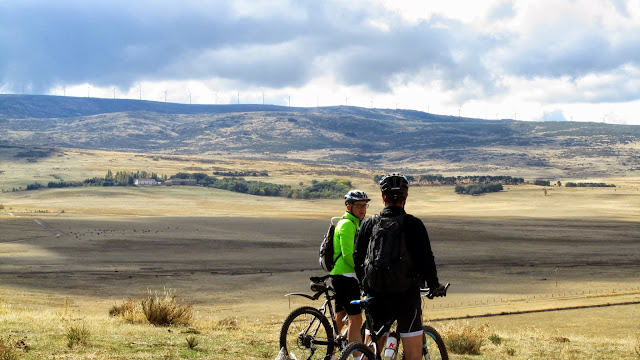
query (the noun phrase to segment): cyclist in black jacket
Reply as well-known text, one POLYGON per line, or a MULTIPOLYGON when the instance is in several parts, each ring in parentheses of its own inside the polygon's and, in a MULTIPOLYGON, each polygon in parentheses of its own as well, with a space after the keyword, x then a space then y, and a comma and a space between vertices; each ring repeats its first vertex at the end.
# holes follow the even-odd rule
POLYGON ((380 180, 380 186, 385 207, 380 213, 380 217, 393 217, 404 215, 402 229, 404 234, 407 251, 411 256, 412 269, 411 274, 414 285, 401 292, 374 291, 366 286, 364 263, 376 218, 375 216, 363 221, 356 239, 354 254, 355 271, 359 281, 367 294, 376 298, 370 309, 375 329, 379 328, 389 320, 397 319, 400 334, 407 360, 418 359, 422 356, 422 317, 420 291, 420 287, 426 283, 430 289, 445 289, 439 282, 435 262, 426 228, 420 219, 406 213, 404 207, 408 194, 408 182, 405 176, 398 174, 388 174, 380 180))

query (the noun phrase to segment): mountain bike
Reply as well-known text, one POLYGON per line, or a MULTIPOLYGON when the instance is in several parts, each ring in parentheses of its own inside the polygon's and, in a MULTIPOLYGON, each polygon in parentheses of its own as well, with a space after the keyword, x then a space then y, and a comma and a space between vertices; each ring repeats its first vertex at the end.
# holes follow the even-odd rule
MULTIPOLYGON (((344 360, 353 359, 362 354, 362 360, 377 360, 384 359, 395 360, 398 354, 402 354, 400 359, 404 359, 404 355, 397 345, 399 345, 397 341, 401 341, 397 332, 392 326, 396 323, 395 319, 386 323, 378 330, 373 329, 372 317, 369 310, 371 304, 375 302, 375 298, 371 297, 364 298, 366 299, 352 301, 351 303, 360 305, 364 309, 366 319, 365 324, 371 335, 371 339, 367 344, 360 342, 353 342, 347 345, 343 350, 338 360, 344 360), (394 337, 396 341, 395 345, 388 348, 380 349, 379 343, 385 332, 385 329, 392 329, 388 337, 394 337)), ((448 360, 448 352, 441 336, 432 326, 423 325, 423 352, 422 359, 427 360, 448 360)), ((435 297, 445 296, 450 283, 447 283, 443 290, 433 292, 428 288, 424 289, 420 289, 421 296, 431 299, 435 297)))
POLYGON ((280 349, 284 348, 289 358, 298 360, 307 359, 330 359, 335 349, 339 351, 345 348, 348 344, 346 333, 348 327, 346 323, 339 335, 335 330, 337 326, 332 301, 335 297, 335 290, 326 282, 331 276, 327 275, 320 277, 311 277, 310 289, 316 293, 312 296, 304 293, 289 293, 284 296, 301 296, 314 301, 324 296, 325 299, 320 307, 303 306, 295 309, 288 315, 283 324, 280 333, 280 349))

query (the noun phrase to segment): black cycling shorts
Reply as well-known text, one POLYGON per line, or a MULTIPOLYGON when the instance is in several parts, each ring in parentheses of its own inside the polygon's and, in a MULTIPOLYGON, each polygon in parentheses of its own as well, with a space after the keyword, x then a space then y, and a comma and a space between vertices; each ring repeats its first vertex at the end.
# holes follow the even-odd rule
MULTIPOLYGON (((397 319, 398 323, 397 329, 400 334, 404 336, 416 336, 422 334, 422 305, 419 288, 415 287, 401 293, 372 294, 374 301, 369 308, 373 319, 373 327, 376 331, 382 327, 387 321, 397 319)), ((385 332, 389 331, 388 327, 385 332)))
POLYGON ((359 305, 353 305, 349 303, 354 300, 360 300, 360 291, 357 279, 355 278, 339 275, 334 275, 332 278, 332 284, 336 294, 335 299, 335 308, 336 313, 345 310, 348 315, 356 315, 361 313, 361 309, 359 305))

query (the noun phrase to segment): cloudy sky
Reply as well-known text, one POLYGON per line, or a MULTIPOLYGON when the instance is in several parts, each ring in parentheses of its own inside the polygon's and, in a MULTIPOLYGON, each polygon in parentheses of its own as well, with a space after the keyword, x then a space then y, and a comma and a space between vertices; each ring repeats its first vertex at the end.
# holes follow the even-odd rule
POLYGON ((448 115, 494 119, 585 121, 640 125, 640 0, 467 0, 366 0, 266 0, 262 1, 152 0, 0 0, 0 93, 46 94, 87 97, 124 98, 199 104, 258 103, 309 107, 338 105, 417 110, 448 115))

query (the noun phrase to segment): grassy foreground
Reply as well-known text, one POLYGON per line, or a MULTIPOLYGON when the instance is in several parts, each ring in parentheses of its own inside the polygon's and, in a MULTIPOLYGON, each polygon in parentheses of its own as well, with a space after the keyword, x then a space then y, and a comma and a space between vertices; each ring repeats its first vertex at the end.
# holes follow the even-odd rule
MULTIPOLYGON (((68 302, 59 307, 36 309, 3 302, 0 308, 0 322, 3 335, 0 350, 0 359, 226 359, 274 359, 278 346, 277 338, 282 320, 276 317, 253 319, 232 317, 214 321, 198 318, 188 325, 161 327, 110 316, 106 314, 89 314, 68 302), (75 343, 70 339, 77 329, 85 330, 85 335, 75 335, 75 343)), ((553 332, 546 332, 533 326, 517 330, 497 330, 485 323, 473 324, 467 321, 452 321, 441 323, 432 323, 443 335, 453 359, 640 359, 640 339, 637 334, 615 339, 602 335, 566 336, 553 332), (453 351, 471 353, 462 354, 453 351)), ((632 317, 637 312, 627 312, 632 317)), ((599 315, 608 315, 606 310, 599 315)))

